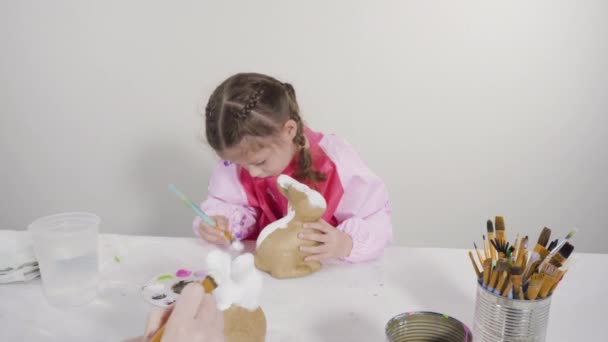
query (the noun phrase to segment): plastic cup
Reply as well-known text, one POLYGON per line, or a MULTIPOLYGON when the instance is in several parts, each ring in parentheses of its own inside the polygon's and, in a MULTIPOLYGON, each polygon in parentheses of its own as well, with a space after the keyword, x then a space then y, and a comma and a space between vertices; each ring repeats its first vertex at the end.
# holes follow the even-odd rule
POLYGON ((39 263, 44 294, 50 304, 59 308, 79 306, 89 303, 96 297, 99 279, 98 264, 98 233, 100 218, 94 214, 78 212, 72 213, 63 213, 40 218, 29 225, 28 230, 31 234, 32 238, 34 253, 39 263))

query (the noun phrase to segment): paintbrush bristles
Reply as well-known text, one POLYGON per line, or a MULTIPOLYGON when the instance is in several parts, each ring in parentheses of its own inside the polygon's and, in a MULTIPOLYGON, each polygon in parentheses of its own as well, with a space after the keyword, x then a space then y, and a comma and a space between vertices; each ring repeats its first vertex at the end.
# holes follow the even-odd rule
POLYGON ((513 287, 514 297, 516 297, 519 299, 524 299, 522 294, 521 283, 522 278, 523 270, 521 267, 515 266, 511 266, 510 271, 511 276, 510 278, 513 283, 513 287))
POLYGON ((537 267, 540 265, 541 261, 542 260, 536 260, 530 264, 528 269, 526 270, 524 278, 524 282, 526 280, 535 274, 537 267))
POLYGON ((549 251, 553 251, 553 249, 557 246, 558 242, 558 239, 556 239, 552 241, 547 248, 549 251))
POLYGON ((498 253, 502 253, 505 255, 506 255, 509 249, 509 243, 503 240, 497 238, 491 241, 491 242, 495 248, 498 253))
POLYGON ((504 221, 504 217, 500 216, 496 216, 494 225, 495 227, 495 234, 497 239, 503 241, 507 241, 505 225, 504 221))
POLYGON ((567 235, 565 239, 568 240, 572 238, 578 231, 578 228, 575 228, 571 230, 567 235))
POLYGON ((534 274, 531 279, 528 286, 527 295, 527 299, 531 300, 535 300, 537 297, 544 280, 544 275, 542 274, 534 274))
POLYGON ((504 219, 502 216, 496 216, 494 225, 495 227, 495 236, 497 240, 502 241, 507 241, 504 219))
POLYGON ((574 247, 573 245, 568 242, 567 241, 559 251, 558 253, 565 259, 568 259, 573 251, 574 247))
POLYGON ((512 266, 510 269, 511 276, 512 275, 523 275, 523 269, 520 267, 516 266, 512 266))
POLYGON ((543 247, 546 247, 548 242, 549 242, 551 234, 551 229, 544 227, 542 230, 538 240, 537 244, 543 247))
POLYGON ((491 256, 493 260, 496 260, 497 253, 494 247, 491 243, 495 236, 493 224, 491 220, 487 220, 487 228, 488 240, 490 243, 489 248, 491 256))
POLYGON ((547 295, 551 288, 556 284, 557 280, 556 276, 550 275, 545 275, 544 279, 539 292, 538 296, 541 298, 546 298, 547 295))
POLYGON ((503 216, 497 216, 496 215, 494 224, 496 233, 497 233, 500 231, 505 231, 505 227, 504 218, 503 216))
MULTIPOLYGON (((572 253, 574 248, 575 247, 568 242, 566 242, 560 250, 556 253, 552 253, 547 257, 548 259, 551 255, 550 261, 549 259, 548 262, 558 267, 560 267, 565 263, 572 253)), ((543 262, 546 263, 547 261, 543 262)))
POLYGON ((550 264, 545 264, 540 271, 541 272, 549 276, 555 276, 557 275, 559 271, 558 267, 555 266, 550 264))

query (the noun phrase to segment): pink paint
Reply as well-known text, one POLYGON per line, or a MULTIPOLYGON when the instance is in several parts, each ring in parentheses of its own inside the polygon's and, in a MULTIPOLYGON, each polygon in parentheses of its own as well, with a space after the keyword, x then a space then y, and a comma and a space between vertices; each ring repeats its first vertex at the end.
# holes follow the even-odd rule
POLYGON ((191 275, 192 273, 191 271, 183 269, 179 269, 176 273, 176 276, 179 277, 187 277, 191 275))
POLYGON ((194 276, 199 278, 203 278, 207 276, 207 272, 200 270, 202 271, 197 271, 193 274, 194 276))

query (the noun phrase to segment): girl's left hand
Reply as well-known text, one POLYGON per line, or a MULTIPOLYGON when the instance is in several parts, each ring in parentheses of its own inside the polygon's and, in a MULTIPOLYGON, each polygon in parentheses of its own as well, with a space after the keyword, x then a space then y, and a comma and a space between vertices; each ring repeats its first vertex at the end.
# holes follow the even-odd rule
POLYGON ((298 237, 301 239, 319 242, 322 244, 315 246, 300 246, 300 251, 313 254, 305 258, 306 261, 314 260, 319 261, 330 258, 339 258, 349 256, 353 246, 352 238, 347 234, 339 230, 332 226, 324 220, 319 220, 318 222, 310 223, 305 223, 302 227, 309 229, 315 229, 319 231, 319 233, 300 233, 298 237))

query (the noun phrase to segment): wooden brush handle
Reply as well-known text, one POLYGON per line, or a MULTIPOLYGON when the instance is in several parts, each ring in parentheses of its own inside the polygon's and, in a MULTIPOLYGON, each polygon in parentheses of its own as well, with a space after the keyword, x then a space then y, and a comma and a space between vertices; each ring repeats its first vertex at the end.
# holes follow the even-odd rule
POLYGON ((469 251, 469 256, 475 271, 478 279, 481 278, 481 273, 476 263, 472 253, 473 252, 469 251))
POLYGON ((232 242, 234 239, 230 232, 228 231, 224 231, 224 235, 226 239, 230 242, 232 242))
POLYGON ((496 288, 499 292, 502 291, 503 288, 508 275, 507 271, 502 271, 502 272, 499 276, 499 280, 497 285, 496 288))
POLYGON ((508 296, 511 291, 513 287, 513 283, 510 281, 509 281, 507 286, 505 290, 502 292, 502 296, 504 297, 508 297, 508 296))
MULTIPOLYGON (((207 276, 201 283, 204 289, 205 293, 211 293, 216 287, 217 289, 217 285, 213 279, 209 276, 207 276)), ((150 341, 151 342, 161 342, 162 337, 164 333, 166 325, 166 321, 165 323, 163 323, 161 327, 154 335, 150 341)))

